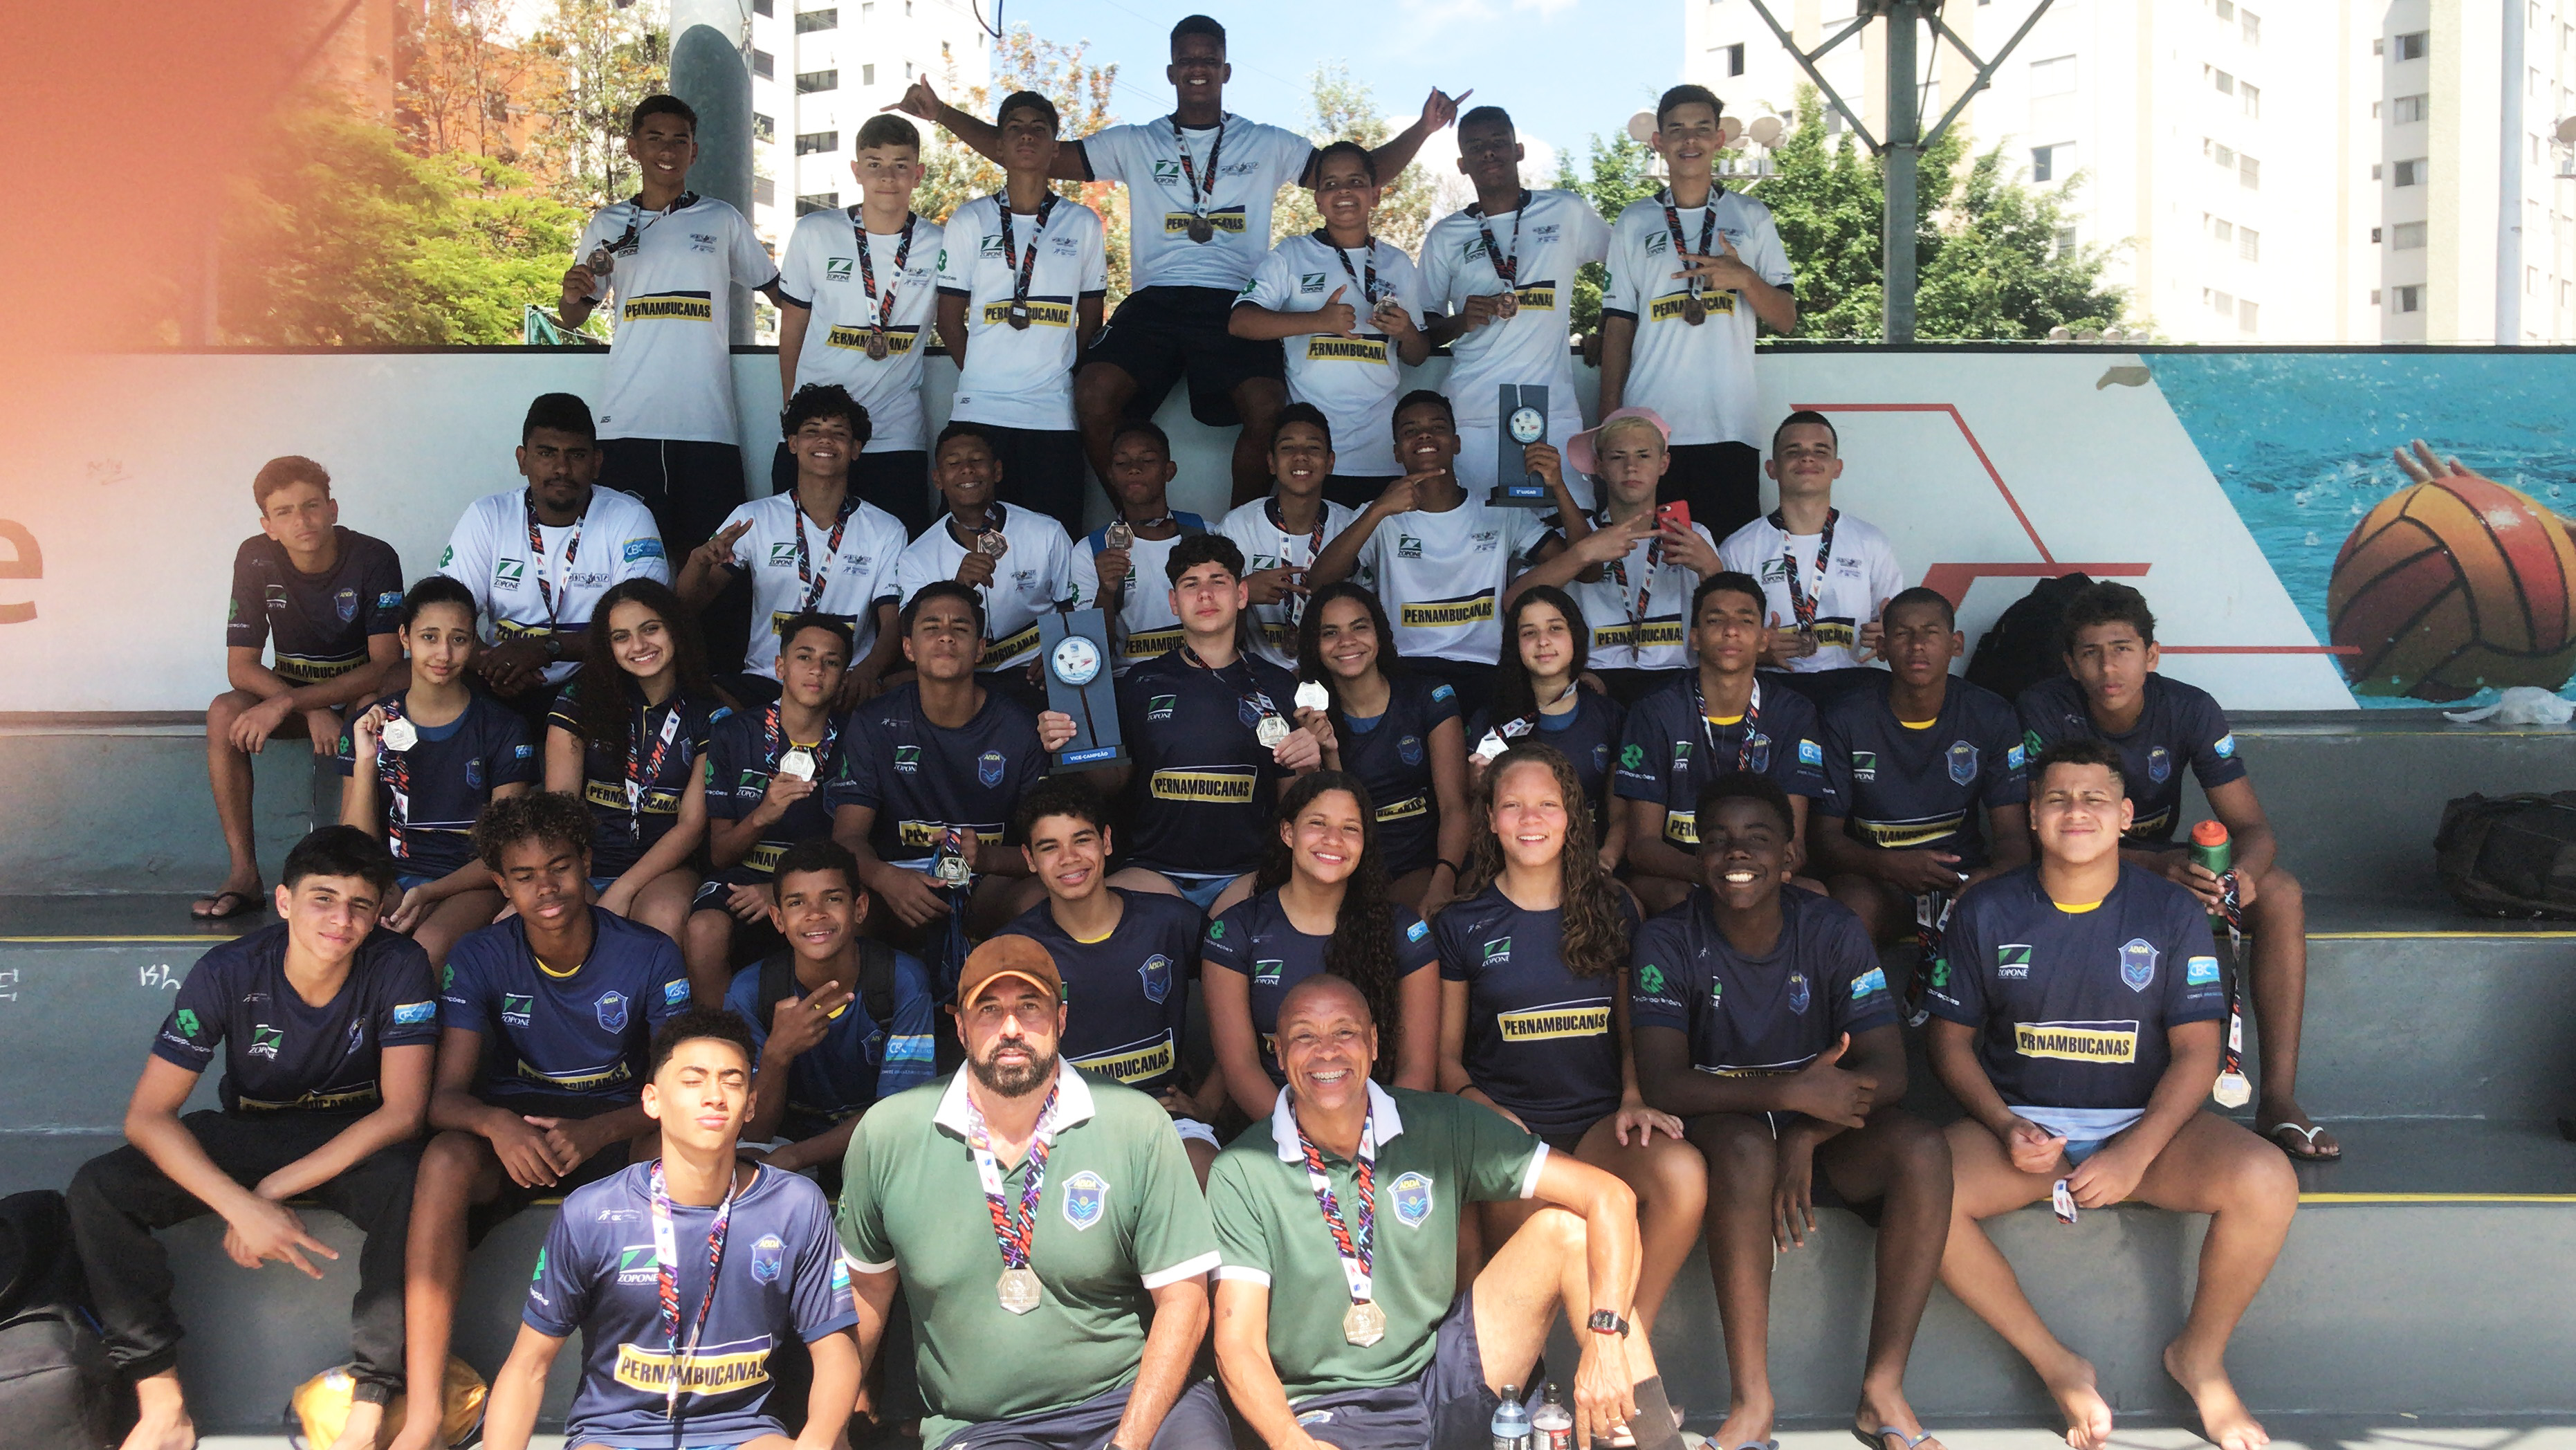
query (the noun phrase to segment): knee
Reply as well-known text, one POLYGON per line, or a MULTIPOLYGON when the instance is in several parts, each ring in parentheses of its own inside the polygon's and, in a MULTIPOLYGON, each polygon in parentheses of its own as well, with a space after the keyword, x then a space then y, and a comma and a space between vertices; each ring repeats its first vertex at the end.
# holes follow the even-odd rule
POLYGON ((1937 1181, 1946 1188, 1952 1180, 1953 1166, 1949 1140, 1941 1130, 1909 1114, 1900 1114, 1886 1123, 1888 1147, 1891 1163, 1899 1176, 1911 1181, 1937 1181))
POLYGON ((111 1185, 116 1175, 114 1160, 126 1149, 120 1149, 85 1162, 75 1173, 64 1191, 67 1207, 74 1216, 104 1208, 113 1209, 120 1196, 111 1185))
POLYGON ((1120 409, 1134 389, 1134 382, 1123 370, 1106 363, 1093 363, 1082 368, 1075 378, 1075 399, 1079 412, 1096 413, 1120 409))
POLYGON ((2296 1209, 2299 1193, 2296 1170, 2287 1157, 2269 1144, 2258 1142, 2241 1145, 2227 1163, 2218 1186, 2221 1207, 2287 1220, 2296 1209))
POLYGON ((2260 878, 2255 909, 2269 919, 2280 919, 2284 912, 2303 919, 2303 889, 2296 877, 2276 864, 2260 878))
POLYGON ((222 736, 239 717, 244 708, 239 692, 227 690, 214 696, 209 702, 206 713, 206 728, 210 735, 222 736))
POLYGON ((469 1188, 480 1163, 480 1140, 473 1135, 455 1131, 440 1131, 422 1148, 416 1172, 417 1192, 424 1198, 452 1196, 462 1197, 469 1188))
POLYGON ((1657 1202, 1678 1208, 1705 1207, 1708 1183, 1708 1164, 1700 1150, 1687 1141, 1659 1140, 1651 1158, 1648 1177, 1649 1191, 1657 1202))
POLYGON ((1690 1121, 1688 1138, 1705 1160, 1707 1178, 1713 1187, 1724 1186, 1740 1189, 1759 1186, 1766 1191, 1775 1173, 1776 1147, 1767 1130, 1754 1120, 1734 1114, 1713 1114, 1690 1121))
POLYGON ((1587 1229, 1584 1217, 1568 1209, 1551 1205, 1538 1210, 1527 1219, 1518 1233, 1538 1235, 1562 1254, 1571 1257, 1581 1257, 1586 1251, 1587 1229))

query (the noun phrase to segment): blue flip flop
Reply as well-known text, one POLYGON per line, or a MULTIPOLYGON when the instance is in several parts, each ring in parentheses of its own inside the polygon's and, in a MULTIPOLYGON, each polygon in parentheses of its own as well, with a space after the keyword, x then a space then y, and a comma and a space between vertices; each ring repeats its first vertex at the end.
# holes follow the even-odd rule
POLYGON ((1886 1450, 1886 1437, 1894 1436, 1906 1450, 1912 1450, 1933 1438, 1933 1433, 1927 1429, 1910 1438, 1899 1428, 1892 1426, 1881 1426, 1873 1436, 1854 1427, 1850 1433, 1870 1450, 1886 1450))

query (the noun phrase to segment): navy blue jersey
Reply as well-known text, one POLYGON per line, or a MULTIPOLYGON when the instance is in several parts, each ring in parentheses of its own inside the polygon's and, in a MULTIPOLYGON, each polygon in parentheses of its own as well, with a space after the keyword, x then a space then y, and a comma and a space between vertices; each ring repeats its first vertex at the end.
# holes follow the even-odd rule
POLYGON ((1775 679, 1756 681, 1753 709, 1730 724, 1717 724, 1704 716, 1696 671, 1635 703, 1627 715, 1613 787, 1620 796, 1665 807, 1664 840, 1685 851, 1697 849, 1696 804, 1701 787, 1719 776, 1742 768, 1766 774, 1789 794, 1830 803, 1823 773, 1823 747, 1815 710, 1803 696, 1775 679))
POLYGON ((212 948, 189 971, 151 1049, 154 1056, 195 1074, 208 1070, 220 1045, 226 1052, 219 1097, 226 1112, 371 1110, 380 1104, 380 1053, 386 1047, 436 1044, 439 1027, 433 976, 424 950, 405 936, 377 927, 360 945, 343 986, 329 1003, 309 1005, 289 983, 285 969, 289 928, 279 921, 212 948))
POLYGON ((2145 677, 2142 712, 2136 726, 2121 735, 2104 731, 2092 719, 2081 687, 2070 677, 2058 677, 2036 684, 2020 696, 2018 711, 2028 753, 2033 760, 2048 743, 2061 739, 2095 737, 2110 743, 2119 752, 2134 819, 2123 844, 2139 847, 2169 847, 2180 825, 2183 783, 2176 766, 2186 761, 2205 792, 2247 776, 2222 709, 2208 692, 2152 672, 2145 677))
MULTIPOLYGON (((1518 738, 1545 744, 1568 756, 1591 806, 1597 834, 1609 806, 1613 757, 1621 748, 1628 710, 1601 692, 1578 688, 1575 709, 1559 716, 1538 715, 1533 731, 1518 738)), ((1465 744, 1472 753, 1496 723, 1489 711, 1481 710, 1465 726, 1465 744)))
POLYGON ((556 700, 549 722, 585 740, 582 794, 595 823, 591 875, 612 879, 633 866, 676 825, 684 792, 703 788, 703 765, 714 725, 732 712, 721 703, 675 691, 661 705, 648 705, 629 676, 617 677, 629 703, 627 739, 616 753, 583 735, 576 695, 594 684, 587 671, 575 676, 556 700), (641 785, 631 804, 629 797, 630 774, 641 785))
POLYGON ((1127 851, 1132 862, 1153 869, 1205 875, 1236 874, 1255 869, 1274 834, 1277 783, 1285 774, 1254 734, 1263 714, 1290 715, 1296 681, 1286 670, 1246 654, 1222 669, 1208 669, 1184 646, 1139 664, 1116 681, 1123 737, 1134 758, 1127 851))
MULTIPOLYGON (((1293 926, 1273 889, 1235 905, 1210 923, 1200 947, 1202 962, 1238 971, 1249 979, 1250 1013, 1264 1068, 1274 1082, 1284 1086, 1285 1078, 1265 1039, 1276 1030, 1279 1007, 1287 992, 1301 981, 1324 972, 1330 936, 1309 936, 1293 926)), ((1439 956, 1428 925, 1398 902, 1389 908, 1399 977, 1435 966, 1439 956)), ((1382 1057, 1392 1062, 1396 1035, 1390 1024, 1381 1023, 1382 1057)))
MULTIPOLYGON (((814 756, 814 780, 821 784, 835 780, 844 772, 844 731, 839 723, 828 719, 820 741, 790 742, 780 724, 780 707, 774 704, 755 710, 730 714, 714 723, 708 748, 709 773, 705 801, 708 820, 736 821, 753 814, 765 796, 780 757, 793 745, 814 756)), ((792 804, 734 864, 721 870, 718 879, 733 885, 767 884, 777 861, 790 845, 831 836, 831 807, 825 787, 792 804)))
POLYGON ((370 636, 397 634, 404 589, 401 564, 390 544, 335 525, 336 554, 332 568, 317 576, 295 569, 283 545, 262 534, 243 541, 234 559, 227 646, 254 649, 273 644, 273 672, 298 685, 330 679, 368 662, 370 636))
POLYGON ((1823 717, 1824 774, 1830 804, 1822 809, 1844 816, 1850 838, 1880 850, 1931 849, 1958 855, 1961 872, 1977 870, 1991 859, 1981 812, 2028 801, 2021 732, 2012 707, 1998 695, 1960 679, 1948 680, 1937 717, 1920 729, 1898 719, 1889 703, 1892 675, 1839 698, 1823 717))
POLYGON ((1046 774, 1050 760, 1038 741, 1035 713, 997 690, 986 689, 984 704, 960 730, 937 727, 922 715, 918 684, 908 684, 853 710, 845 726, 845 769, 826 792, 830 806, 861 805, 875 811, 870 841, 879 858, 890 862, 924 860, 933 856, 945 825, 969 826, 987 843, 1000 843, 1021 794, 1046 774))
POLYGON ((540 964, 529 948, 524 921, 516 916, 462 937, 450 953, 442 996, 442 1026, 484 1036, 480 1095, 497 1104, 538 1097, 590 1099, 603 1110, 637 1100, 648 1070, 651 1033, 690 1004, 689 979, 678 947, 662 933, 593 907, 590 912, 596 939, 588 958, 564 975, 540 964))
POLYGON ((1794 1073, 1835 1044, 1840 1035, 1896 1024, 1899 1013, 1866 932, 1852 912, 1829 898, 1786 885, 1780 892, 1784 920, 1772 952, 1757 958, 1744 956, 1729 943, 1713 912, 1713 899, 1703 890, 1643 924, 1632 948, 1632 1028, 1667 1027, 1685 1033, 1695 1070, 1731 1077, 1794 1073))
MULTIPOLYGON (((779 1131, 793 1141, 816 1136, 881 1099, 930 1079, 933 1073, 935 1036, 940 1026, 936 991, 925 965, 909 954, 896 952, 892 1020, 882 1024, 871 1018, 863 999, 854 999, 835 1016, 821 1043, 793 1060, 788 1069, 788 1101, 779 1131)), ((733 975, 724 1004, 750 1025, 757 1050, 765 1047, 775 1003, 760 1001, 762 966, 756 963, 733 975)), ((789 995, 801 1001, 808 993, 791 979, 789 995)))
MULTIPOLYGON (((1612 1015, 1616 976, 1578 977, 1561 959, 1562 910, 1522 910, 1494 885, 1470 899, 1453 903, 1439 914, 1434 927, 1443 980, 1467 983, 1469 1002, 1463 1064, 1472 1083, 1539 1135, 1578 1133, 1617 1110, 1622 1094, 1621 1056, 1612 1015)), ((1622 905, 1633 934, 1633 910, 1622 905)))
POLYGON ((1932 1014, 1979 1030, 1979 1060, 2007 1105, 2112 1109, 2143 1109, 2170 1062, 2169 1030, 2176 1025, 2222 1019, 2226 1009, 2219 964, 2204 907, 2188 890, 2139 866, 2123 864, 2111 895, 2085 911, 2066 911, 2047 896, 2034 865, 2001 875, 1962 895, 1953 911, 1926 995, 1932 1014))
POLYGON ((1460 719, 1455 689, 1428 676, 1400 671, 1388 675, 1390 698, 1384 713, 1374 717, 1341 716, 1337 731, 1340 765, 1366 785, 1374 808, 1377 846, 1390 877, 1434 865, 1438 858, 1439 811, 1429 746, 1433 730, 1441 723, 1460 719))
MULTIPOLYGON (((443 878, 477 859, 469 839, 470 828, 498 786, 541 783, 542 767, 521 715, 474 690, 463 713, 445 725, 430 727, 414 721, 418 742, 406 752, 379 747, 377 756, 378 796, 388 846, 405 877, 443 878)), ((339 740, 335 767, 344 778, 355 771, 354 737, 344 728, 339 740)), ((408 718, 408 690, 384 698, 388 718, 408 718)))
POLYGON ((1011 923, 1004 931, 1034 939, 1046 948, 1062 977, 1069 1012, 1060 1052, 1072 1065, 1154 1095, 1181 1083, 1180 1049, 1186 1033, 1187 982, 1195 977, 1204 916, 1193 903, 1179 896, 1111 888, 1124 905, 1119 923, 1108 937, 1096 942, 1078 942, 1054 920, 1050 903, 1042 901, 1011 923))
MULTIPOLYGON (((784 1430, 769 1405, 771 1352, 791 1339, 810 1343, 856 1323, 853 1294, 824 1195, 811 1180, 762 1166, 732 1204, 713 1302, 685 1368, 677 1422, 666 1416, 666 1397, 678 1360, 661 1318, 650 1175, 654 1164, 640 1163, 567 1194, 536 1263, 522 1317, 527 1326, 558 1339, 582 1332, 582 1376, 565 1424, 569 1444, 727 1446, 784 1430)), ((716 1208, 673 1205, 671 1219, 678 1264, 673 1269, 684 1345, 710 1286, 709 1238, 716 1208)))

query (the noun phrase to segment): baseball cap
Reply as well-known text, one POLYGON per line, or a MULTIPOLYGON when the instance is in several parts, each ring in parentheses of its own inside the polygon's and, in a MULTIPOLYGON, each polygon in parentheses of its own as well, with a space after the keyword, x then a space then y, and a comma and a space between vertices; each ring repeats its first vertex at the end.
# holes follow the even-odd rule
POLYGON ((971 951, 960 969, 956 999, 961 1007, 973 1006, 985 988, 1004 977, 1017 977, 1043 989, 1060 1001, 1062 996, 1061 976, 1050 954, 1035 940, 1018 934, 993 937, 971 951))
POLYGON ((1645 407, 1625 406, 1608 413, 1594 428, 1577 433, 1568 439, 1564 451, 1564 457, 1575 469, 1584 474, 1598 474, 1595 447, 1598 435, 1612 422, 1628 418, 1641 418, 1651 423, 1668 447, 1671 429, 1656 411, 1645 407))

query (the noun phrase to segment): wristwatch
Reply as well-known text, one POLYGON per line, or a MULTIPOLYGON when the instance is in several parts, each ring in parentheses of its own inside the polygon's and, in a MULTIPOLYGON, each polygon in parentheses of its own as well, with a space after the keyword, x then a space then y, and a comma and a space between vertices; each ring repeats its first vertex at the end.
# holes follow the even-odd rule
POLYGON ((1611 1310, 1597 1310, 1592 1312, 1587 1321, 1587 1329, 1593 1332, 1609 1334, 1624 1337, 1628 1335, 1630 1327, 1628 1322, 1611 1310))

